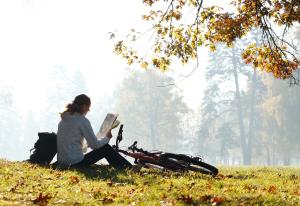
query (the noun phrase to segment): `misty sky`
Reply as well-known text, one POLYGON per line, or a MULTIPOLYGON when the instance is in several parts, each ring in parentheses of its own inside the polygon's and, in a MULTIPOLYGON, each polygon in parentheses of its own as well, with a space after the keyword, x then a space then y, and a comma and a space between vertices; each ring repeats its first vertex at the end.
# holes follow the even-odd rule
MULTIPOLYGON (((143 6, 140 0, 116 1, 89 0, 85 1, 71 0, 12 0, 6 1, 0 0, 0 54, 1 58, 0 65, 1 74, 0 80, 11 85, 19 107, 29 109, 37 109, 44 99, 45 90, 44 85, 51 70, 56 66, 63 66, 70 70, 80 70, 84 76, 92 99, 111 92, 115 86, 121 82, 124 70, 127 66, 124 60, 112 53, 113 43, 108 37, 108 32, 117 30, 118 34, 125 34, 134 26, 142 31, 150 26, 142 22, 140 18, 143 12, 143 6), (33 97, 35 102, 30 101, 33 97)), ((192 108, 199 106, 202 95, 202 91, 205 87, 202 72, 206 63, 207 54, 204 49, 200 55, 200 66, 188 79, 181 81, 180 75, 188 74, 194 68, 195 62, 184 68, 177 68, 174 75, 179 82, 178 86, 183 88, 185 99, 192 108)))

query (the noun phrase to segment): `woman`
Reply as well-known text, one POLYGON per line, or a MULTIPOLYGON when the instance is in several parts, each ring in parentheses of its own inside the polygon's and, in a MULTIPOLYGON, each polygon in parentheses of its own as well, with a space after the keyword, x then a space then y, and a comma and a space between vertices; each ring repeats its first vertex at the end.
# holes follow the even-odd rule
POLYGON ((95 135, 89 120, 85 116, 88 112, 91 105, 91 100, 86 94, 82 94, 75 97, 74 101, 66 106, 66 110, 61 114, 61 120, 58 125, 57 138, 57 164, 61 167, 80 167, 89 166, 95 163, 101 159, 106 158, 109 163, 116 168, 119 169, 131 168, 133 166, 108 144, 112 136, 111 131, 109 131, 104 138, 98 139, 95 135), (83 150, 83 141, 85 137, 89 147, 94 150, 84 155, 83 150))

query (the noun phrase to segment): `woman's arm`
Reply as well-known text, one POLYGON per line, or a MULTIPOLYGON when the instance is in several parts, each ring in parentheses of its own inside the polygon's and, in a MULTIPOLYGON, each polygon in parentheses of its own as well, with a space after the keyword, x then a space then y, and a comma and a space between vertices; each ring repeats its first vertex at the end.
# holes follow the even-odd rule
POLYGON ((86 139, 89 146, 90 147, 93 149, 96 149, 101 147, 108 143, 109 143, 111 136, 112 138, 111 132, 108 132, 106 136, 104 138, 98 139, 96 137, 89 120, 88 119, 84 119, 83 123, 80 125, 80 129, 82 133, 82 134, 85 138, 86 139))

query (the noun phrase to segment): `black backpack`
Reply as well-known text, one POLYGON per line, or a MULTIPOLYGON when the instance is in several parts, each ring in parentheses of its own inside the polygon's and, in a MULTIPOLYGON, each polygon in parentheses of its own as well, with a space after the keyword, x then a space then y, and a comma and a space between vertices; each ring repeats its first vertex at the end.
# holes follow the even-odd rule
POLYGON ((38 132, 39 139, 35 142, 34 146, 35 147, 30 150, 31 155, 30 156, 29 162, 38 164, 43 165, 49 165, 52 160, 56 154, 57 152, 57 136, 56 134, 52 132, 53 133, 44 132, 40 132, 39 134, 38 132), (32 151, 33 149, 33 153, 32 151))

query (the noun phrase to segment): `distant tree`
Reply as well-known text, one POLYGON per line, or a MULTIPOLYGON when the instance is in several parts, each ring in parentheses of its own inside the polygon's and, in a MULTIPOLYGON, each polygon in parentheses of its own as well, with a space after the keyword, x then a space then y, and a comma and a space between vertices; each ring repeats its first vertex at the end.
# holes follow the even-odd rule
MULTIPOLYGON (((257 95, 256 88, 260 82, 255 69, 253 73, 249 67, 250 66, 245 65, 240 57, 242 51, 243 45, 250 41, 255 41, 258 45, 257 32, 251 34, 245 39, 235 42, 232 48, 228 48, 220 44, 216 52, 209 54, 209 64, 206 70, 206 79, 209 83, 203 100, 202 115, 204 117, 201 128, 203 133, 209 124, 209 128, 214 128, 215 134, 216 137, 217 132, 221 142, 223 141, 220 134, 224 133, 224 139, 227 132, 229 134, 229 127, 226 131, 226 127, 231 126, 231 142, 236 142, 235 137, 239 136, 244 165, 245 164, 251 164, 252 154, 252 142, 254 137, 255 125, 254 123, 257 117, 257 113, 255 112, 257 99, 256 98, 257 95), (246 93, 245 84, 239 83, 247 78, 249 89, 246 93), (211 119, 215 119, 220 116, 222 116, 222 120, 214 120, 212 125, 211 119), (239 125, 234 130, 233 125, 239 125), (206 113, 210 115, 207 117, 206 113), (231 118, 235 116, 238 118, 231 118), (239 135, 235 134, 237 131, 239 135)), ((230 149, 221 144, 220 150, 230 149)), ((229 145, 233 148, 234 143, 229 145)))
POLYGON ((266 76, 264 82, 267 89, 267 93, 262 103, 263 113, 262 112, 263 118, 264 133, 263 135, 264 139, 264 143, 267 150, 267 158, 268 164, 280 164, 280 162, 286 165, 290 165, 292 160, 299 158, 300 153, 299 149, 300 149, 299 133, 300 113, 298 108, 298 104, 300 100, 300 92, 299 88, 295 87, 291 87, 286 83, 274 80, 268 76, 266 76))
POLYGON ((40 126, 40 122, 39 120, 40 116, 36 113, 32 111, 28 110, 23 116, 23 126, 22 130, 23 136, 21 143, 22 143, 22 150, 20 150, 20 152, 22 155, 23 159, 28 159, 30 155, 30 148, 31 150, 34 146, 35 141, 38 139, 38 129, 40 126))
POLYGON ((209 82, 209 86, 205 89, 201 107, 200 112, 199 120, 200 124, 199 124, 197 133, 197 137, 196 141, 194 145, 196 152, 201 154, 207 157, 211 161, 216 161, 216 157, 220 148, 216 146, 216 138, 214 137, 216 129, 216 123, 215 125, 216 120, 222 111, 220 105, 218 104, 219 100, 220 90, 218 83, 220 82, 209 82))
MULTIPOLYGON (((260 115, 259 123, 260 127, 256 132, 258 137, 255 142, 260 143, 253 147, 260 150, 260 159, 264 159, 268 165, 286 164, 290 164, 292 160, 299 159, 299 146, 298 139, 295 139, 295 134, 299 133, 298 125, 299 119, 297 119, 298 112, 295 110, 297 102, 299 101, 299 87, 291 87, 285 82, 276 81, 271 77, 267 75, 263 75, 263 86, 258 87, 259 92, 262 92, 263 96, 260 96, 257 115, 260 115)), ((297 28, 293 36, 295 45, 299 48, 299 44, 300 36, 297 36, 300 32, 297 28)), ((300 83, 295 79, 291 79, 290 84, 292 85, 300 83)), ((294 72, 294 77, 298 76, 299 70, 294 72)))
POLYGON ((220 160, 224 162, 220 162, 218 163, 229 164, 230 158, 230 153, 229 151, 237 146, 236 137, 237 136, 235 131, 234 130, 234 126, 232 125, 232 121, 225 121, 224 123, 219 126, 217 131, 216 134, 216 139, 218 139, 220 143, 220 151, 219 156, 221 157, 220 160))
POLYGON ((181 120, 181 127, 184 134, 182 139, 180 142, 181 147, 180 150, 181 153, 192 154, 196 156, 202 156, 205 154, 198 147, 199 145, 202 149, 201 144, 195 144, 196 141, 198 143, 199 136, 198 138, 199 113, 199 111, 194 110, 190 110, 188 113, 184 114, 184 115, 181 120))
POLYGON ((154 71, 146 72, 136 72, 125 78, 120 86, 116 91, 114 95, 115 103, 115 111, 120 114, 120 120, 124 123, 125 141, 123 142, 131 143, 135 140, 138 140, 140 145, 153 149, 160 149, 168 151, 173 151, 181 146, 186 137, 182 127, 182 120, 185 114, 189 113, 189 110, 183 101, 180 91, 171 87, 159 87, 166 82, 170 82, 173 80, 169 77, 164 77, 154 71))
POLYGON ((23 157, 20 153, 21 145, 21 121, 19 113, 16 109, 14 102, 14 98, 10 86, 0 82, 0 126, 1 130, 0 135, 0 158, 4 158, 14 160, 19 160, 23 157))
MULTIPOLYGON (((222 48, 213 53, 209 53, 209 64, 206 69, 205 74, 206 81, 209 83, 204 93, 201 112, 201 124, 199 130, 200 143, 206 137, 208 142, 202 145, 207 148, 203 148, 204 151, 211 147, 210 156, 218 155, 218 161, 228 162, 228 156, 224 156, 223 154, 228 153, 236 144, 224 144, 225 141, 233 142, 237 141, 236 129, 232 126, 236 124, 236 118, 232 118, 237 114, 234 104, 233 106, 235 90, 234 83, 233 66, 232 58, 239 58, 232 55, 231 50, 224 48, 222 48), (206 144, 210 141, 210 145, 206 144), (229 132, 231 136, 228 136, 229 132)), ((237 72, 241 73, 241 69, 237 72)))
POLYGON ((56 131, 58 122, 60 118, 59 113, 63 111, 66 105, 72 101, 74 97, 82 93, 87 93, 87 88, 84 80, 82 75, 78 70, 74 73, 66 69, 64 66, 60 65, 55 67, 50 75, 49 85, 47 85, 47 97, 44 111, 42 112, 41 119, 42 123, 39 129, 41 131, 56 131))

